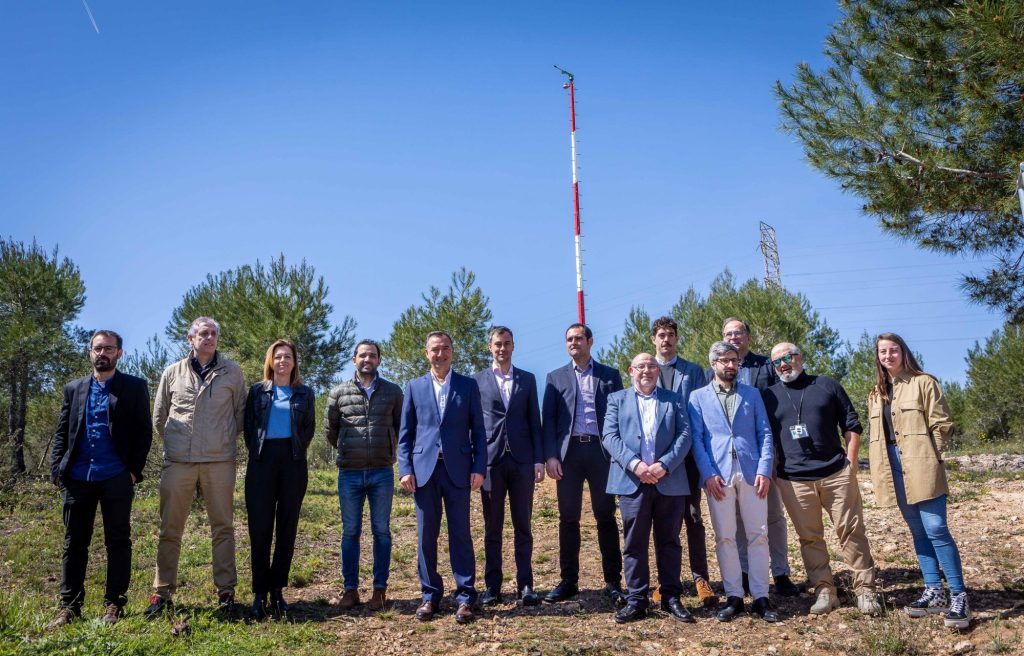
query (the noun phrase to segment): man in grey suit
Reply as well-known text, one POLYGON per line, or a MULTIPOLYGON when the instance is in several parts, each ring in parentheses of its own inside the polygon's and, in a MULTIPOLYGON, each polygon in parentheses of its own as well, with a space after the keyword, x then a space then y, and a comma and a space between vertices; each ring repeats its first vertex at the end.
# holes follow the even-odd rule
POLYGON ((657 386, 659 367, 654 357, 645 352, 633 358, 629 371, 634 386, 609 396, 602 443, 612 457, 607 488, 608 493, 619 495, 624 537, 624 562, 627 590, 627 604, 614 615, 615 623, 627 623, 647 616, 650 581, 649 550, 652 527, 655 540, 655 555, 662 598, 661 605, 674 619, 685 622, 694 622, 692 615, 680 601, 682 590, 680 573, 682 552, 679 535, 683 519, 683 505, 679 501, 691 492, 684 462, 691 443, 687 415, 676 393, 657 386))

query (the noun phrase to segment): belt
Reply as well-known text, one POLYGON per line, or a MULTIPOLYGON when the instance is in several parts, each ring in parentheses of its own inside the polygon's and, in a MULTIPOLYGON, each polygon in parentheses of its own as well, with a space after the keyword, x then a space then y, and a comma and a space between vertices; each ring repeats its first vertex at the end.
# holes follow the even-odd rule
POLYGON ((572 438, 577 439, 582 443, 588 443, 592 441, 599 441, 598 436, 596 435, 582 434, 584 435, 573 435, 572 438))

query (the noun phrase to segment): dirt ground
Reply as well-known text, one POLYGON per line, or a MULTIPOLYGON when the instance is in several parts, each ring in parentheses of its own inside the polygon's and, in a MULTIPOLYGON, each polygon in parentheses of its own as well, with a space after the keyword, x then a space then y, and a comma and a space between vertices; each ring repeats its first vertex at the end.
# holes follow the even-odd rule
MULTIPOLYGON (((514 576, 510 525, 505 528, 505 603, 481 611, 478 621, 468 626, 457 626, 451 614, 455 609, 449 600, 432 623, 417 622, 413 615, 420 596, 416 574, 415 519, 409 498, 396 498, 394 523, 394 557, 390 586, 391 610, 377 614, 363 606, 345 614, 330 604, 339 594, 337 574, 318 573, 306 588, 289 590, 302 601, 296 611, 318 616, 337 631, 343 652, 385 654, 478 654, 501 653, 538 654, 662 653, 675 654, 926 654, 987 653, 1024 654, 1024 483, 1019 476, 999 480, 967 474, 954 477, 948 519, 961 550, 974 616, 971 629, 961 632, 945 629, 940 616, 912 620, 895 611, 916 597, 922 584, 908 531, 897 510, 876 508, 867 471, 860 475, 869 535, 888 609, 894 611, 881 618, 864 618, 852 607, 834 535, 828 541, 844 605, 828 616, 816 618, 806 614, 813 600, 807 593, 795 598, 772 597, 784 620, 772 625, 744 616, 727 624, 718 623, 709 611, 697 610, 695 597, 686 600, 699 618, 696 624, 679 624, 661 613, 641 622, 621 626, 613 623, 611 603, 597 593, 602 581, 593 517, 584 513, 581 587, 586 588, 577 600, 532 608, 518 607, 511 597, 514 576)), ((557 519, 554 484, 547 480, 538 488, 535 506, 535 578, 542 593, 558 582, 557 519)), ((479 589, 483 567, 482 526, 478 500, 474 500, 474 529, 479 589)), ((790 525, 790 561, 795 582, 805 578, 794 531, 790 525)), ((369 596, 369 530, 363 535, 363 601, 369 596)), ((705 507, 711 573, 720 594, 710 524, 705 507)), ((441 571, 447 587, 453 587, 442 533, 441 571)), ((337 549, 337 543, 326 535, 323 548, 337 549)))

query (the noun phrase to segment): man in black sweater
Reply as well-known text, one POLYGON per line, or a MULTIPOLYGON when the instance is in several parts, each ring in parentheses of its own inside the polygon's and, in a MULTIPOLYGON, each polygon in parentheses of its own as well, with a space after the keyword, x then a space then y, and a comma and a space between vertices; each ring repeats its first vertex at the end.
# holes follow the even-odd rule
POLYGON ((771 361, 781 380, 763 393, 776 445, 777 483, 784 504, 800 537, 801 553, 816 599, 809 612, 815 614, 829 613, 838 603, 824 533, 822 510, 827 511, 835 527, 844 560, 852 570, 858 609, 865 615, 878 615, 881 610, 875 590, 875 567, 865 532, 862 503, 857 481, 857 456, 862 428, 850 399, 840 384, 827 376, 815 376, 805 373, 801 350, 792 343, 780 343, 771 350, 771 361), (839 434, 845 437, 845 449, 839 434))

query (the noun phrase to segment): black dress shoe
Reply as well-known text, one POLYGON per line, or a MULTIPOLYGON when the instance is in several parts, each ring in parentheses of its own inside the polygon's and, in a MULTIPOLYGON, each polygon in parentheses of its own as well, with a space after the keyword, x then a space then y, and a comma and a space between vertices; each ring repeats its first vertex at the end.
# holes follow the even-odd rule
POLYGON ((798 586, 793 583, 788 575, 774 576, 775 590, 776 594, 787 597, 794 597, 800 595, 800 590, 798 586))
POLYGON ((721 622, 725 622, 729 621, 744 611, 744 604, 742 598, 730 596, 719 608, 716 614, 716 619, 721 622))
POLYGON ((519 592, 519 597, 521 600, 523 606, 535 606, 539 605, 540 601, 539 595, 533 590, 531 586, 524 586, 519 592))
POLYGON ((617 611, 614 615, 614 621, 619 624, 623 624, 643 619, 647 617, 647 609, 632 604, 628 604, 617 611))
POLYGON ((622 588, 620 583, 616 582, 608 582, 602 592, 602 594, 610 599, 615 607, 621 609, 627 605, 627 600, 625 591, 622 588))
POLYGON ((255 596, 250 611, 250 617, 254 620, 260 620, 266 618, 268 615, 268 606, 267 595, 263 594, 255 596))
POLYGON ((273 613, 274 612, 283 615, 287 614, 291 609, 289 604, 284 600, 282 589, 272 589, 270 592, 270 599, 269 606, 273 613))
POLYGON ((484 606, 493 606, 501 603, 501 592, 489 589, 485 589, 480 598, 480 603, 484 606))
POLYGON ((779 621, 779 615, 771 606, 768 597, 762 597, 755 600, 751 606, 751 613, 761 618, 767 622, 773 623, 779 621))
POLYGON ((562 581, 558 585, 544 596, 544 601, 550 603, 563 601, 577 596, 579 592, 578 585, 562 581))
POLYGON ((695 622, 695 619, 691 613, 680 601, 678 597, 672 597, 662 600, 661 605, 662 610, 666 611, 674 619, 681 622, 690 623, 695 622))

